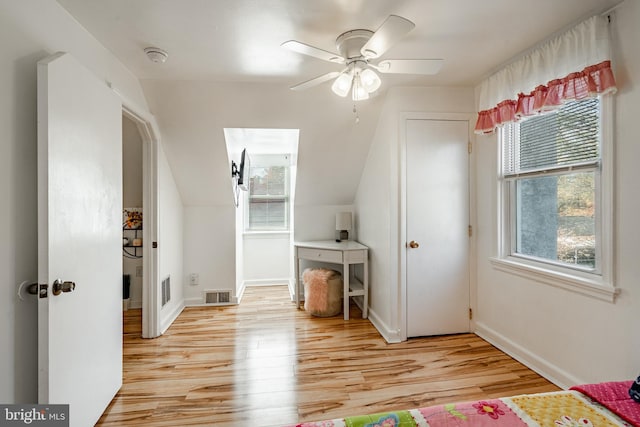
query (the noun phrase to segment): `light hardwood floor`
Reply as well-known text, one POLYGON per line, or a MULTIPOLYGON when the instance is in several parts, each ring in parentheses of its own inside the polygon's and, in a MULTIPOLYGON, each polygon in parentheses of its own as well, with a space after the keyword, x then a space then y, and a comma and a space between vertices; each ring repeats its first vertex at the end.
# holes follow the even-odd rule
POLYGON ((398 344, 387 344, 354 304, 351 308, 351 320, 344 321, 341 315, 330 318, 315 318, 296 308, 290 300, 285 286, 248 287, 239 306, 186 308, 165 334, 157 339, 147 340, 140 338, 140 310, 125 311, 124 358, 124 384, 101 419, 98 426, 279 426, 301 422, 398 409, 406 409, 440 403, 558 390, 554 385, 474 335, 470 334, 414 339, 398 344))

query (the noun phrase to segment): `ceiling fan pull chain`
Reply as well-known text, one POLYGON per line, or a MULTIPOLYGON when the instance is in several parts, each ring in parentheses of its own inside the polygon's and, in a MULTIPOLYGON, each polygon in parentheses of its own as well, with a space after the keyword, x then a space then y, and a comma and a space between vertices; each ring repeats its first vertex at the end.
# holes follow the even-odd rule
POLYGON ((356 106, 355 102, 353 108, 353 112, 355 115, 355 123, 358 124, 360 120, 356 107, 356 106))

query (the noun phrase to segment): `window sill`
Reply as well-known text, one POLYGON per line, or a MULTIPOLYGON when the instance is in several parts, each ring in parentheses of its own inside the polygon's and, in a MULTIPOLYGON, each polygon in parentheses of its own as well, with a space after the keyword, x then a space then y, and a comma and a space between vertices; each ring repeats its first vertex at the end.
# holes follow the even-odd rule
POLYGON ((598 299, 613 303, 619 291, 612 285, 600 280, 596 280, 550 269, 539 265, 535 263, 509 257, 510 258, 490 258, 490 262, 496 270, 516 275, 533 280, 548 285, 572 291, 598 299))

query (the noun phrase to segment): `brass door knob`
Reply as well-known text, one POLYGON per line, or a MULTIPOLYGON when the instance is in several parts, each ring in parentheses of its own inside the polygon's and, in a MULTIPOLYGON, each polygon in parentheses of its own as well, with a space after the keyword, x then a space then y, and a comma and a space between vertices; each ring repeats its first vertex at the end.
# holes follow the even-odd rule
POLYGON ((417 248, 419 247, 419 243, 413 240, 407 244, 411 248, 417 248))

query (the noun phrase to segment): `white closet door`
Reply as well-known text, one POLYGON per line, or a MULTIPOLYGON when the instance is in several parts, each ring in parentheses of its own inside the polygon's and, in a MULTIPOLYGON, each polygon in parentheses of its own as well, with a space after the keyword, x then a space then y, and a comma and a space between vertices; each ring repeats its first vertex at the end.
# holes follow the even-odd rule
POLYGON ((406 261, 407 299, 407 335, 411 337, 469 332, 469 289, 470 285, 469 260, 469 177, 468 122, 448 120, 407 120, 406 125, 407 222, 406 233, 408 242, 414 241, 413 247, 407 247, 406 261))

